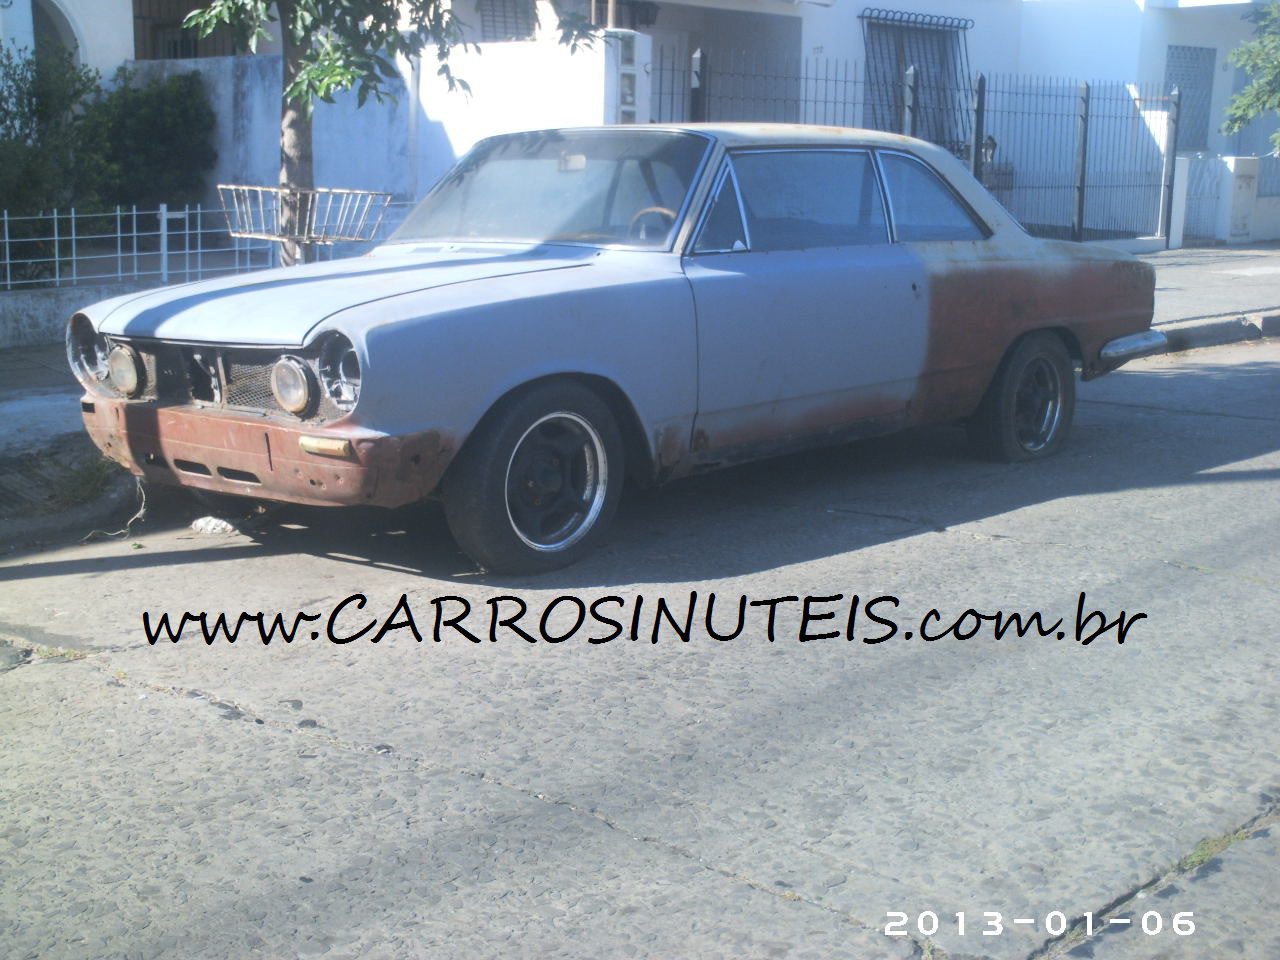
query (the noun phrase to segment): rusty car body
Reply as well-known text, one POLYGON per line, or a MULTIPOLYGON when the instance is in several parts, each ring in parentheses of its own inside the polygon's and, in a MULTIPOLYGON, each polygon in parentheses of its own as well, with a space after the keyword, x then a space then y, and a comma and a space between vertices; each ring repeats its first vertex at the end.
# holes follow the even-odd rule
POLYGON ((1154 281, 1150 266, 1107 247, 1034 239, 945 150, 920 141, 871 131, 788 125, 694 125, 545 131, 482 140, 433 190, 390 241, 364 256, 135 293, 81 309, 68 326, 69 359, 84 385, 85 426, 104 452, 147 480, 248 497, 320 505, 369 504, 394 507, 439 494, 457 541, 482 567, 532 572, 573 562, 595 543, 617 503, 623 475, 647 484, 785 450, 943 421, 967 422, 979 447, 1006 460, 1051 454, 1067 436, 1074 400, 1073 369, 1088 380, 1164 346, 1151 329, 1154 281))

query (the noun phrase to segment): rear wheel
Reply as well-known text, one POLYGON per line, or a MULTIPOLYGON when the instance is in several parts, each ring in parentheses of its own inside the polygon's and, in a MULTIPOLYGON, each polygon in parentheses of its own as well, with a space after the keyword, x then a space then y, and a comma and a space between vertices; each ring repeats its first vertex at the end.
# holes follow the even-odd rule
POLYGON ((505 401, 488 416, 468 442, 446 477, 443 493, 446 519, 459 546, 486 570, 503 573, 535 573, 560 568, 578 560, 592 549, 615 512, 624 476, 623 443, 610 408, 592 391, 571 381, 538 385, 505 401))
POLYGON ((1033 460, 1054 454, 1066 440, 1074 416, 1075 384, 1070 355, 1061 340, 1052 333, 1036 333, 1021 340, 1007 354, 978 410, 968 424, 969 436, 975 447, 984 455, 1008 462, 1033 460))

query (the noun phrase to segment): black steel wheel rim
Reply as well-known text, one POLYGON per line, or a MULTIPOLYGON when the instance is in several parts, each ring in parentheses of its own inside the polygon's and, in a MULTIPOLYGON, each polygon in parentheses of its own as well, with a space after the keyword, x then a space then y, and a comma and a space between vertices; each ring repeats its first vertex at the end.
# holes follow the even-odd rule
POLYGON ((526 430, 514 448, 507 467, 505 487, 507 512, 512 529, 528 547, 541 552, 553 552, 567 549, 582 539, 596 522, 603 507, 608 483, 607 458, 601 436, 586 419, 572 412, 557 412, 541 417, 526 430))
POLYGON ((1025 367, 1019 380, 1014 399, 1014 421, 1016 440, 1023 449, 1034 453, 1043 449, 1054 439, 1061 421, 1063 409, 1061 375, 1056 365, 1041 355, 1035 358, 1025 367))

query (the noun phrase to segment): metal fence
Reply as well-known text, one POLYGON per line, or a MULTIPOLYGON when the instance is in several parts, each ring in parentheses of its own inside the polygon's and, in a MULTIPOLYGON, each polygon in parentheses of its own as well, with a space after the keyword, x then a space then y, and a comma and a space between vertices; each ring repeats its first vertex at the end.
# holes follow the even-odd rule
POLYGON ((701 50, 690 52, 679 46, 659 46, 654 49, 651 71, 651 119, 659 124, 707 121, 798 122, 845 126, 864 126, 865 83, 856 61, 825 57, 787 58, 740 50, 701 50))
MULTIPOLYGON (((73 209, 28 216, 15 216, 0 210, 0 291, 88 283, 129 283, 135 285, 179 283, 273 267, 278 263, 278 245, 266 240, 234 237, 229 234, 226 211, 219 207, 161 205, 158 209, 119 208, 105 212, 85 212, 73 209)), ((365 243, 343 243, 316 248, 317 260, 356 255, 385 240, 406 216, 413 203, 390 203, 374 237, 365 243)))
POLYGON ((657 123, 709 121, 783 121, 859 127, 911 134, 939 144, 971 164, 987 186, 1031 232, 1041 236, 1093 239, 1167 235, 1179 99, 1158 86, 1117 83, 1084 84, 1068 79, 1019 76, 949 76, 908 67, 902 75, 900 95, 888 95, 882 75, 853 60, 819 57, 788 59, 741 51, 658 46, 653 55, 651 117, 657 123))
POLYGON ((1171 186, 1173 145, 1176 134, 1176 101, 1153 86, 1113 83, 1089 85, 1060 79, 994 76, 979 84, 974 107, 982 133, 980 149, 985 157, 975 166, 985 184, 1033 234, 1086 240, 1165 235, 1167 220, 1165 216, 1171 186))

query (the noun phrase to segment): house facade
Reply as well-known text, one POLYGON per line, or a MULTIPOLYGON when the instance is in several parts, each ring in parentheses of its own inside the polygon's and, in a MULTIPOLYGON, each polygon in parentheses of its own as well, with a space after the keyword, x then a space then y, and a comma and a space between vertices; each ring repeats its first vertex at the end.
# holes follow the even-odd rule
POLYGON ((1182 122, 1179 134, 1179 151, 1237 155, 1253 155, 1271 152, 1267 137, 1278 127, 1274 116, 1234 135, 1223 135, 1220 128, 1230 97, 1247 83, 1244 73, 1229 63, 1230 52, 1254 34, 1246 15, 1263 0, 1027 0, 1022 6, 1020 69, 1030 72, 1070 75, 1090 79, 1159 82, 1168 89, 1176 85, 1182 93, 1182 122))
MULTIPOLYGON (((1274 116, 1228 137, 1219 130, 1226 104, 1246 79, 1228 60, 1229 52, 1253 34, 1246 16, 1261 0, 876 0, 894 7, 872 7, 844 0, 578 0, 580 11, 613 28, 605 41, 571 55, 558 41, 555 11, 546 0, 455 0, 455 10, 484 52, 457 50, 450 66, 471 85, 470 96, 447 90, 431 60, 401 63, 392 101, 358 110, 350 97, 316 112, 317 181, 325 185, 388 190, 404 198, 418 197, 478 138, 502 131, 560 125, 707 120, 773 120, 903 129, 906 98, 913 97, 916 132, 970 158, 974 149, 974 76, 989 75, 1005 114, 1048 115, 1084 80, 1101 82, 1102 108, 1123 111, 1129 130, 1145 130, 1149 140, 1132 157, 1092 160, 1099 180, 1121 180, 1138 165, 1150 191, 1156 191, 1169 141, 1167 92, 1176 85, 1181 96, 1178 150, 1180 154, 1249 156, 1269 153, 1274 116), (907 66, 917 67, 920 88, 908 95, 903 82, 907 66)), ((197 0, 0 0, 0 36, 23 46, 58 44, 108 75, 123 63, 145 75, 195 69, 204 75, 219 117, 217 181, 270 184, 276 180, 280 65, 277 43, 269 41, 248 57, 222 33, 200 39, 180 25, 197 0)), ((1038 144, 1021 145, 1018 131, 987 130, 995 184, 1069 175, 1074 158, 1047 118, 1038 144)), ((1043 216, 1067 219, 1068 188, 1060 185, 1056 208, 1043 216)))
MULTIPOLYGON (((1265 0, 897 0, 889 10, 846 0, 595 0, 597 21, 604 23, 612 11, 614 26, 646 36, 650 50, 683 67, 694 54, 737 56, 764 69, 808 59, 855 70, 863 79, 898 73, 904 59, 919 59, 948 72, 1024 73, 1090 80, 1176 83, 1183 92, 1188 123, 1182 145, 1199 151, 1244 153, 1261 144, 1256 137, 1237 135, 1230 141, 1217 132, 1226 103, 1245 81, 1227 55, 1253 32, 1244 15, 1265 0)), ((24 47, 47 42, 75 51, 82 62, 109 74, 125 62, 219 57, 237 53, 229 36, 197 37, 180 25, 197 0, 0 0, 0 37, 24 47)), ((538 11, 537 0, 458 0, 454 8, 471 29, 472 38, 487 46, 538 43, 555 19, 550 10, 538 11)), ((539 68, 550 65, 559 51, 538 50, 539 68)), ((259 53, 276 54, 276 45, 268 41, 259 53)), ((494 71, 500 79, 509 79, 506 69, 494 71)))

